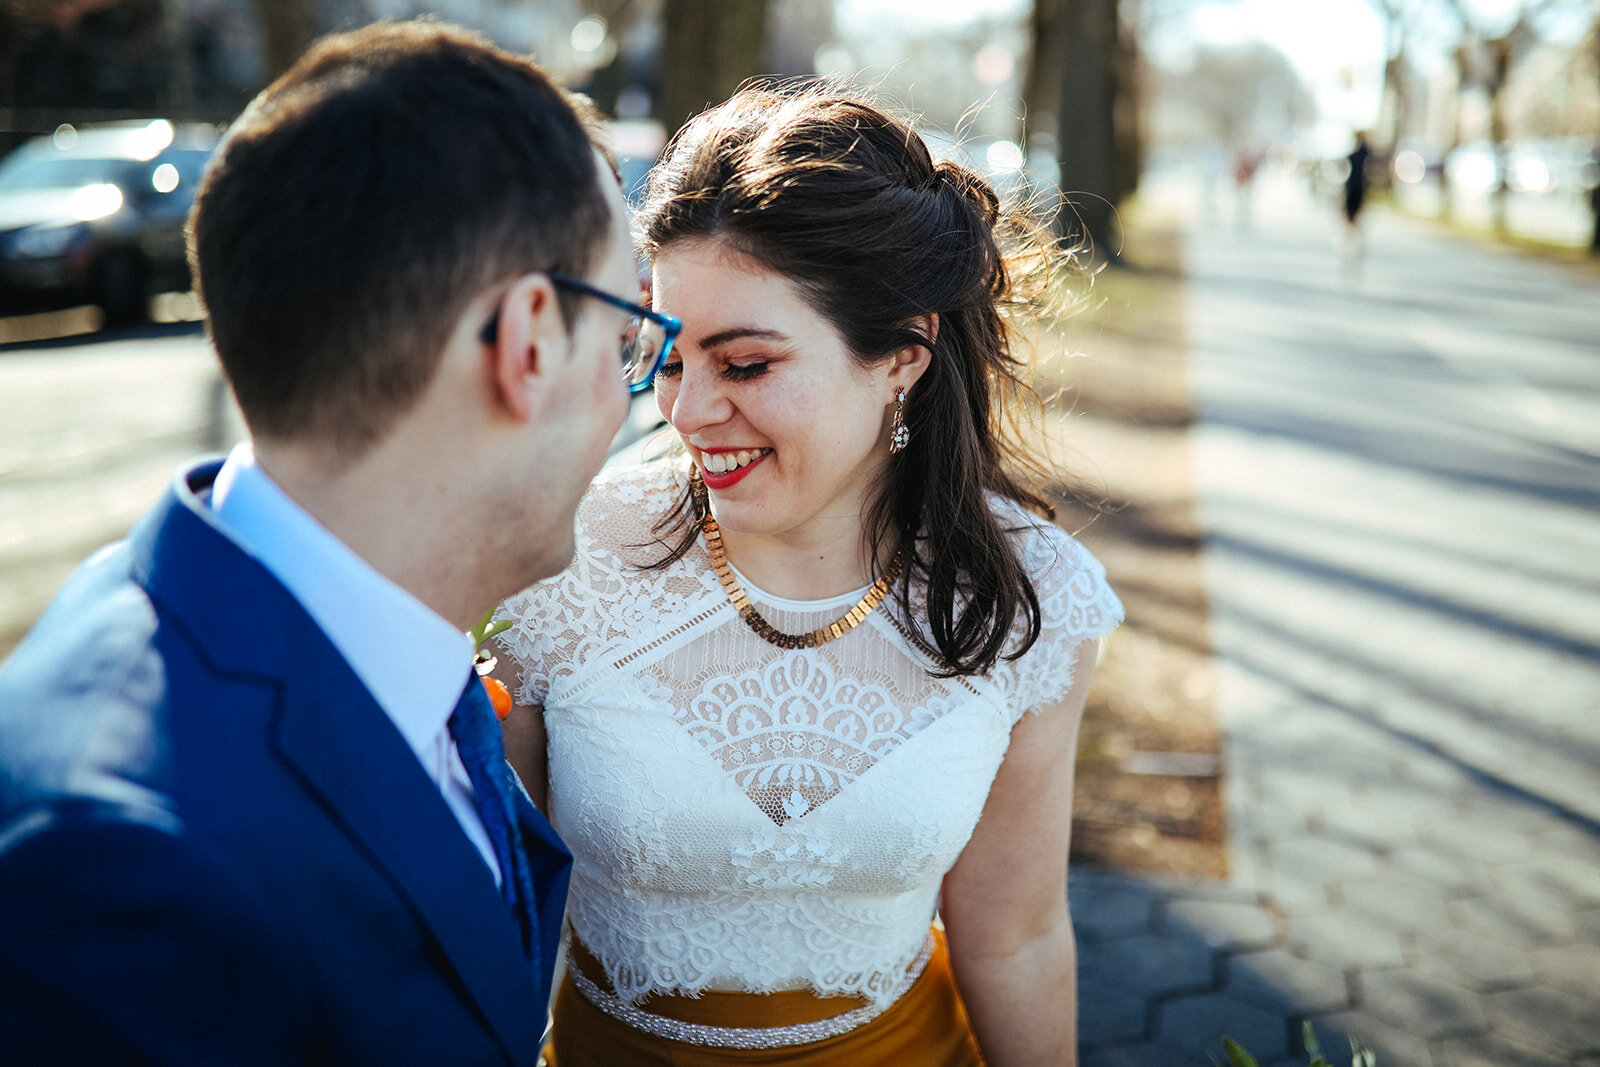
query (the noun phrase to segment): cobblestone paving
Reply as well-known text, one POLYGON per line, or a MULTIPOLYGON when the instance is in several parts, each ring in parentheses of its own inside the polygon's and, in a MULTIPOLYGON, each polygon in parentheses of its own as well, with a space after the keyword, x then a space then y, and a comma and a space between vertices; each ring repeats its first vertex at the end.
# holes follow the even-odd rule
POLYGON ((1250 233, 1197 226, 1189 243, 1191 331, 1202 420, 1195 448, 1221 691, 1231 875, 1224 883, 1154 880, 1088 870, 1073 872, 1070 895, 1080 944, 1080 1046, 1084 1066, 1208 1064, 1228 1034, 1267 1064, 1306 1063, 1301 1027, 1310 1021, 1331 1061, 1348 1065, 1352 1035, 1375 1050, 1380 1067, 1600 1064, 1600 517, 1600 301, 1591 279, 1440 237, 1422 226, 1375 214, 1362 262, 1341 261, 1333 217, 1285 186, 1267 192, 1250 233))

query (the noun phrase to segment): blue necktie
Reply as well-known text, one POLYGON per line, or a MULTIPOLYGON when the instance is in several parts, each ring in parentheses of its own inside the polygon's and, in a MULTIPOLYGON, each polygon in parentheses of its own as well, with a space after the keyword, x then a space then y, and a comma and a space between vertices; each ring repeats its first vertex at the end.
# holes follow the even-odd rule
POLYGON ((506 760, 498 718, 477 676, 473 675, 449 720, 448 728, 470 780, 480 818, 494 848, 501 872, 502 894, 521 930, 524 950, 534 964, 538 964, 532 919, 535 905, 530 865, 523 847, 513 799, 515 791, 521 788, 506 760))

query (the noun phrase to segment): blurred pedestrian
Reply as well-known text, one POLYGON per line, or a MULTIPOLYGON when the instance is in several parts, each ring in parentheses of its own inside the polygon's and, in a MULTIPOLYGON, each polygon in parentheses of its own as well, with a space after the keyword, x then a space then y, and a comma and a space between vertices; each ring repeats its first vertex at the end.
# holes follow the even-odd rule
POLYGON ((1343 205, 1346 224, 1346 252, 1354 260, 1358 260, 1364 251, 1360 219, 1369 186, 1368 168, 1371 152, 1365 131, 1358 131, 1355 135, 1355 147, 1346 158, 1348 168, 1343 187, 1344 198, 1343 205))
POLYGON ((619 188, 574 103, 534 66, 460 30, 413 22, 373 27, 318 43, 237 120, 204 181, 192 219, 191 255, 214 343, 252 436, 229 456, 188 467, 126 541, 100 552, 77 572, 0 674, 0 1059, 17 1064, 536 1064, 571 857, 507 771, 494 711, 474 672, 467 627, 502 597, 568 564, 575 507, 629 407, 617 360, 629 315, 589 292, 639 293, 619 188))
POLYGON ((1263 154, 1254 149, 1238 148, 1234 154, 1233 176, 1235 188, 1235 226, 1240 229, 1249 229, 1252 215, 1251 204, 1253 193, 1253 184, 1263 158, 1263 154))
POLYGON ((1051 1065, 1075 1062, 1075 958, 1066 879, 1077 729, 1098 645, 1122 614, 1099 563, 1050 521, 1044 484, 1060 484, 1017 421, 1031 399, 1016 317, 1049 293, 1054 244, 1014 224, 983 177, 954 162, 935 162, 913 128, 849 94, 750 89, 688 124, 656 170, 641 221, 658 307, 684 321, 683 339, 656 376, 656 399, 681 448, 674 457, 604 475, 579 511, 579 557, 570 571, 507 601, 503 656, 523 710, 507 720, 513 760, 548 787, 550 811, 575 854, 568 970, 554 1008, 555 1067, 643 1064, 1051 1065))

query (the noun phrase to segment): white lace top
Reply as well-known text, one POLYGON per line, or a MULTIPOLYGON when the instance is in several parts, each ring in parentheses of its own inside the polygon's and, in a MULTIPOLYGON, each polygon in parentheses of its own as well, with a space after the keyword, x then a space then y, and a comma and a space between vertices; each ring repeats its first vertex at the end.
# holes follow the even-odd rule
MULTIPOLYGON (((760 992, 806 985, 824 995, 857 994, 884 1005, 924 943, 941 883, 969 840, 1019 717, 1063 697, 1072 684, 1077 644, 1110 632, 1123 613, 1099 563, 1068 535, 1009 504, 1002 505, 1035 584, 1043 615, 1043 635, 1019 662, 1000 662, 988 676, 937 680, 895 623, 890 600, 845 636, 813 649, 783 650, 762 640, 741 621, 710 567, 702 542, 665 570, 637 569, 663 555, 649 531, 683 486, 683 474, 661 463, 609 472, 596 483, 578 513, 576 560, 565 572, 507 600, 500 614, 516 623, 500 640, 521 674, 518 703, 545 706, 551 819, 575 855, 568 915, 575 931, 603 964, 619 996, 631 1004, 651 991, 695 994, 710 987, 760 992)), ((797 634, 827 624, 855 604, 864 589, 824 601, 798 602, 769 596, 740 578, 753 604, 778 629, 797 634)))

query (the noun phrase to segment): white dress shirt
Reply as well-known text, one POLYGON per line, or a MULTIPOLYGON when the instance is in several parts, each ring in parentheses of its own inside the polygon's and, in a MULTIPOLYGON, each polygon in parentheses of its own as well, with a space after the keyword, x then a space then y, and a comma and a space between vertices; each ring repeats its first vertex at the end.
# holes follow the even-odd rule
POLYGON ((448 720, 471 673, 472 645, 465 634, 368 564, 304 510, 257 465, 250 445, 242 442, 230 453, 214 484, 209 504, 231 538, 279 580, 317 623, 404 738, 498 881, 502 877, 493 847, 476 808, 471 784, 448 730, 448 720))

